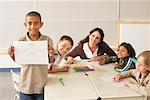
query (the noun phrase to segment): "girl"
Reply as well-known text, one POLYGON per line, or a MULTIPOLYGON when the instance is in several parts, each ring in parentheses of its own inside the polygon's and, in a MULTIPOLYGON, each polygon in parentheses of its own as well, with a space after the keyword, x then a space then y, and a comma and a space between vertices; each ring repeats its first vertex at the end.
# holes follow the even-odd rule
POLYGON ((116 71, 121 72, 126 71, 130 69, 134 69, 135 67, 136 60, 135 56, 135 52, 132 46, 128 43, 123 42, 123 43, 119 45, 117 55, 117 57, 112 57, 114 56, 108 57, 105 56, 107 59, 105 63, 106 65, 106 63, 115 62, 116 63, 115 66, 116 71))
POLYGON ((139 55, 136 65, 136 69, 131 70, 117 75, 118 76, 115 76, 114 80, 116 81, 120 81, 118 80, 129 77, 131 76, 136 78, 135 79, 136 81, 131 80, 126 83, 127 86, 132 89, 139 92, 141 94, 145 96, 150 96, 150 51, 145 51, 139 55))
POLYGON ((49 70, 50 73, 55 72, 65 72, 69 70, 69 68, 68 67, 64 67, 64 65, 66 62, 64 58, 66 54, 67 54, 72 47, 73 45, 73 41, 71 37, 65 35, 61 37, 57 45, 57 56, 54 63, 52 65, 50 69, 49 70))
POLYGON ((115 69, 119 72, 121 72, 126 71, 130 69, 134 69, 135 67, 136 60, 135 55, 135 51, 132 46, 128 43, 123 42, 118 48, 118 53, 117 54, 118 60, 116 66, 115 64, 115 69))

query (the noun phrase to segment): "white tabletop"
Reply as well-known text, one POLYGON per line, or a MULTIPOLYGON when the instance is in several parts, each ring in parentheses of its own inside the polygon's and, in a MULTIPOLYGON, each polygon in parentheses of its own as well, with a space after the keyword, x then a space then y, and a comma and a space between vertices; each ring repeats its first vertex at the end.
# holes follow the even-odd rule
POLYGON ((54 100, 95 100, 99 97, 96 94, 95 90, 94 89, 90 83, 87 77, 84 73, 60 73, 58 74, 49 74, 48 79, 48 81, 46 85, 44 90, 45 92, 45 100, 51 100, 49 99, 54 100), (63 86, 59 80, 59 78, 63 78, 64 86, 63 86))
POLYGON ((114 69, 112 64, 108 64, 108 65, 99 66, 99 67, 96 72, 87 72, 88 76, 92 83, 94 88, 95 88, 100 98, 101 97, 103 99, 107 99, 124 100, 122 99, 128 100, 126 99, 131 100, 143 100, 143 97, 138 93, 134 91, 129 89, 130 88, 124 85, 125 81, 129 80, 127 79, 126 79, 120 82, 115 82, 114 83, 113 78, 117 73, 114 69))
MULTIPOLYGON (((131 90, 126 86, 124 84, 125 80, 121 82, 116 82, 118 83, 113 82, 113 77, 118 73, 114 70, 113 65, 113 64, 100 65, 97 63, 90 62, 87 64, 86 62, 85 64, 91 67, 96 69, 96 71, 86 72, 88 75, 88 76, 83 72, 73 72, 71 68, 71 72, 54 74, 49 74, 48 79, 48 81, 45 87, 45 100, 50 100, 48 99, 57 100, 97 100, 98 96, 99 97, 103 100, 143 100, 144 98, 143 96, 136 92, 131 90), (63 86, 59 80, 59 78, 63 78, 64 86, 63 86)), ((72 65, 75 66, 77 65, 72 65)))

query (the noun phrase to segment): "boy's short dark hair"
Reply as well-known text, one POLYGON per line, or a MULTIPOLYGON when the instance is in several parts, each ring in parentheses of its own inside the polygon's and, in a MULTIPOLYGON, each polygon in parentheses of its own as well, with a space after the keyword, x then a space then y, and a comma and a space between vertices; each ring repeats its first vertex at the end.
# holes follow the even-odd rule
POLYGON ((59 41, 68 40, 73 47, 73 45, 74 43, 71 37, 66 35, 63 35, 60 39, 59 41))
POLYGON ((33 11, 29 12, 26 16, 26 17, 29 16, 36 16, 40 18, 40 23, 41 21, 41 17, 40 13, 39 13, 35 11, 33 11))

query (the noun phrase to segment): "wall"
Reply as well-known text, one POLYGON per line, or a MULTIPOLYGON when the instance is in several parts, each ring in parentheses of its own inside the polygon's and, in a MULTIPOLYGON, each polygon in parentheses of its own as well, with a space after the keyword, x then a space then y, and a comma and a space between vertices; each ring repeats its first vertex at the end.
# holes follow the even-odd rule
POLYGON ((20 35, 25 34, 26 30, 23 24, 26 13, 35 9, 37 11, 41 13, 43 19, 44 25, 41 30, 41 32, 51 37, 54 42, 55 47, 58 40, 59 40, 60 36, 65 35, 63 34, 69 35, 74 39, 75 43, 76 44, 87 35, 88 35, 90 30, 96 27, 99 27, 103 29, 105 33, 105 41, 111 46, 116 46, 116 21, 118 18, 118 12, 117 7, 118 3, 117 0, 105 0, 107 1, 99 0, 44 0, 46 1, 40 0, 36 0, 36 2, 33 2, 33 0, 24 1, 20 0, 14 1, 16 0, 13 0, 9 1, 0 1, 0 7, 1 11, 0 16, 0 48, 4 48, 9 47, 10 44, 11 46, 12 41, 17 40, 17 39, 20 35))
POLYGON ((127 42, 131 44, 135 50, 137 55, 137 56, 142 52, 146 50, 150 50, 150 20, 149 22, 147 21, 121 21, 117 24, 119 24, 119 31, 120 29, 119 36, 119 44, 123 42, 127 42))

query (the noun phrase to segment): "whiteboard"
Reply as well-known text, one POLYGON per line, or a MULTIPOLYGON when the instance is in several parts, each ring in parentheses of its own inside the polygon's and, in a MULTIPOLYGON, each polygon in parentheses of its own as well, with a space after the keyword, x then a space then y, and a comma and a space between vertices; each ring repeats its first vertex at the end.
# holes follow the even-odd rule
POLYGON ((148 21, 126 21, 122 22, 119 22, 119 29, 120 27, 119 31, 120 29, 119 36, 119 44, 121 44, 123 42, 127 42, 131 44, 135 50, 137 55, 138 55, 142 52, 146 50, 150 50, 150 22, 148 21))

